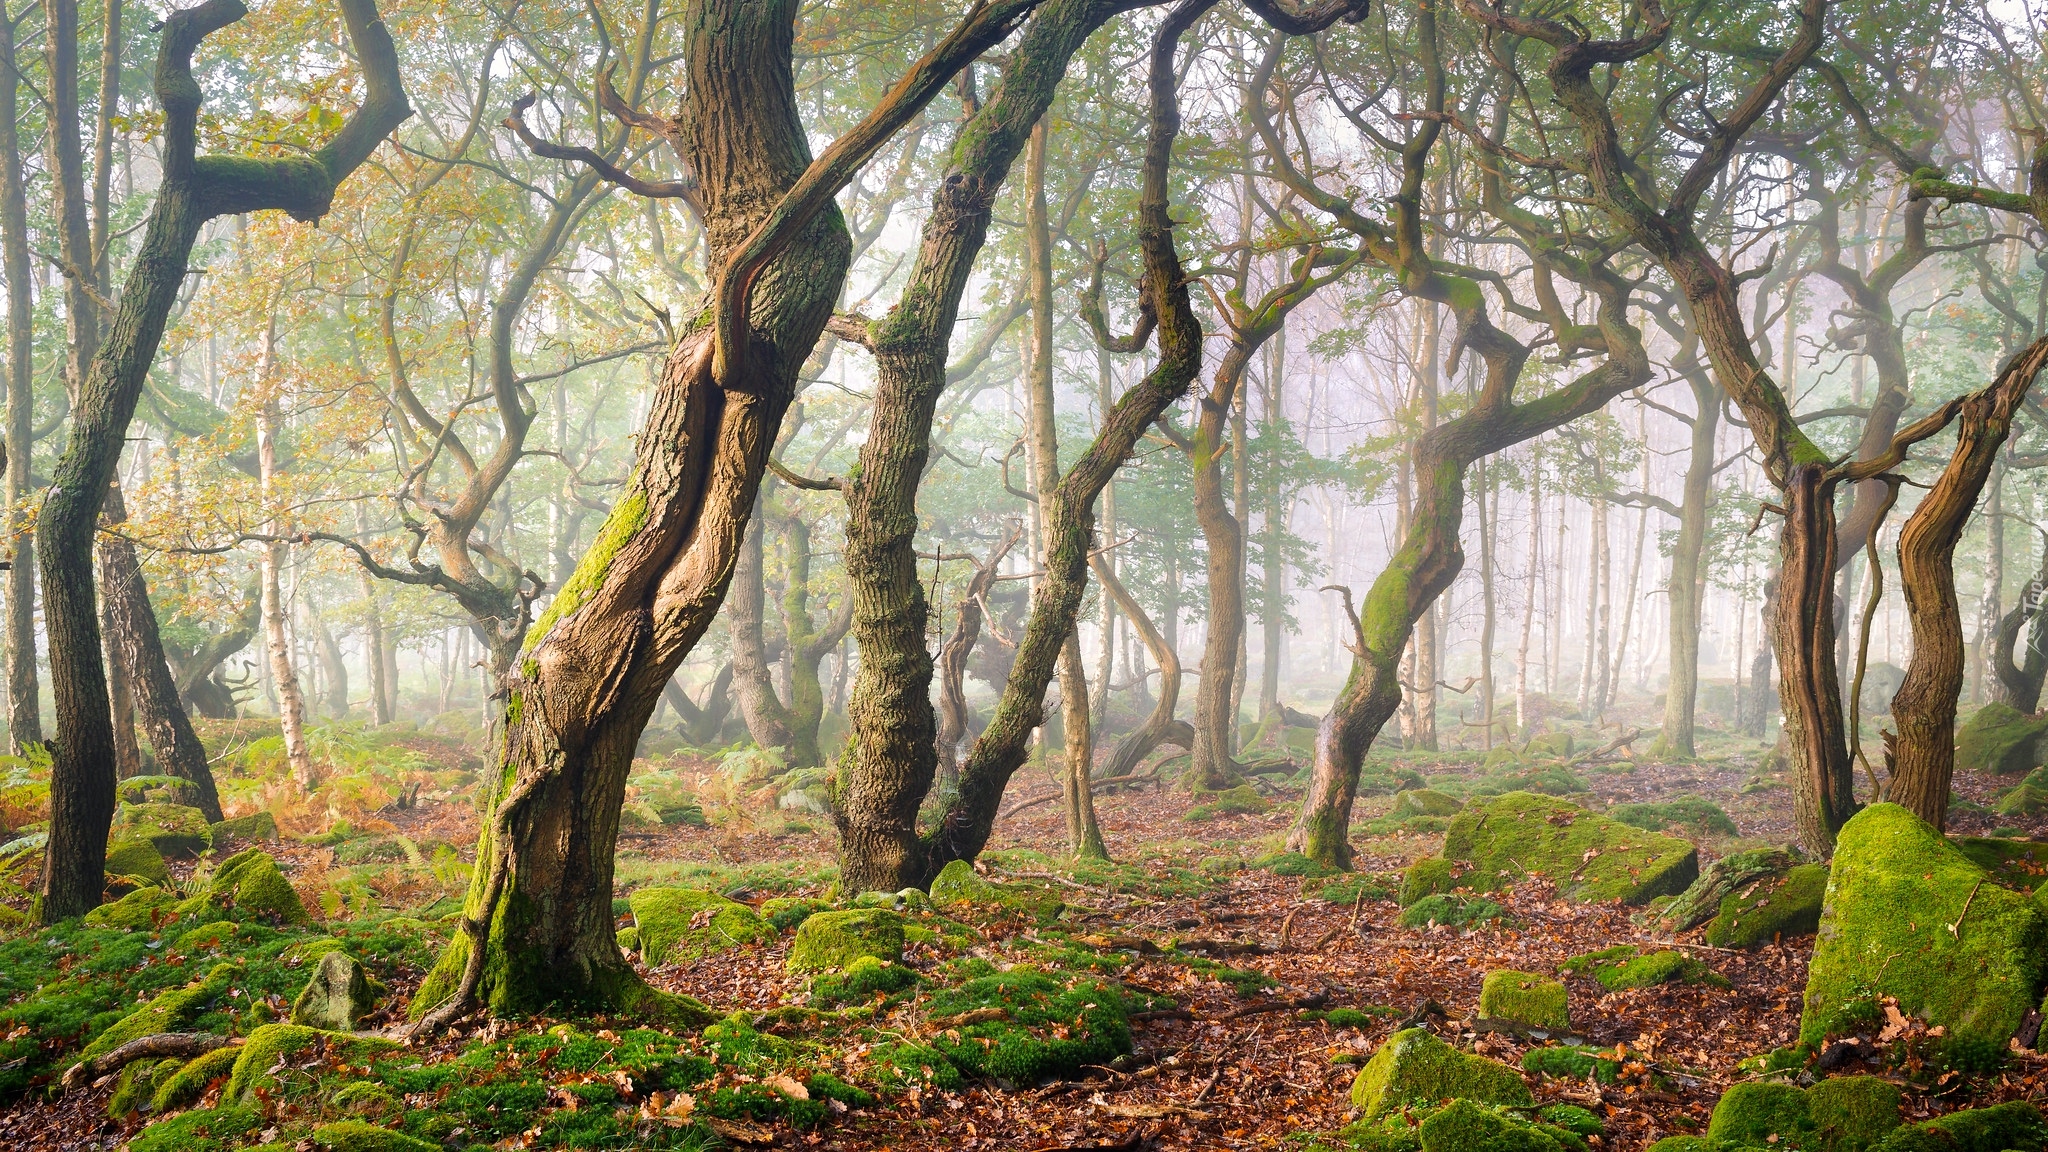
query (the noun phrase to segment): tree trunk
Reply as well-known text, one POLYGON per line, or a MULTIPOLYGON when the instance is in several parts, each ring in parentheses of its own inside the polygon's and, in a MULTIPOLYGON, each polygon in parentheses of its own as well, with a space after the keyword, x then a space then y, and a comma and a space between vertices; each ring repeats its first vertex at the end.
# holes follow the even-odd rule
POLYGON ((1993 385, 1962 400, 1958 414, 1957 442, 1949 463, 1903 527, 1899 542, 1900 574, 1912 630, 1913 653, 1891 711, 1898 735, 1886 737, 1886 757, 1891 776, 1886 795, 1938 829, 1944 828, 1954 765, 1954 720, 1963 671, 1962 627, 1954 583, 1953 553, 2011 428, 2011 421, 2048 359, 2048 337, 2043 337, 2005 363, 1993 385))
POLYGON ((1787 478, 1774 637, 1781 664, 1780 690, 1785 744, 1792 752, 1796 775, 1795 814, 1801 843, 1817 854, 1831 851, 1836 830, 1855 812, 1854 780, 1848 756, 1840 690, 1834 658, 1834 613, 1831 605, 1834 558, 1833 484, 1825 481, 1823 464, 1800 464, 1787 478))
POLYGON ((757 746, 790 755, 792 745, 791 716, 778 697, 772 681, 763 632, 765 597, 763 536, 766 524, 757 507, 741 544, 725 603, 731 637, 734 694, 749 732, 757 746))
POLYGON ((309 606, 307 616, 316 633, 317 652, 324 679, 323 688, 326 713, 329 719, 345 719, 349 714, 350 708, 347 666, 341 648, 323 614, 309 606))
POLYGON ((998 574, 1000 563, 1022 534, 1022 522, 1016 520, 1000 542, 978 566, 956 605, 956 627, 941 649, 939 660, 940 697, 936 757, 939 771, 944 775, 949 792, 957 789, 959 765, 958 748, 972 722, 963 689, 967 662, 978 640, 983 621, 983 599, 998 574))
POLYGON ((103 534, 99 543, 110 645, 119 649, 127 666, 134 670, 135 701, 143 730, 151 743, 159 773, 182 778, 192 784, 197 806, 211 823, 224 818, 205 749, 191 726, 167 663, 145 580, 132 542, 118 530, 127 518, 121 491, 116 486, 108 491, 104 519, 115 530, 103 534))
POLYGON ((1523 581, 1524 605, 1516 663, 1514 691, 1517 736, 1527 742, 1534 734, 1528 696, 1529 686, 1528 666, 1532 636, 1543 566, 1542 478, 1540 457, 1531 453, 1529 565, 1527 578, 1523 581))
MULTIPOLYGON (((287 630, 288 611, 283 597, 282 570, 288 561, 289 547, 282 538, 287 526, 276 512, 277 455, 276 444, 280 414, 275 392, 264 398, 258 417, 259 481, 265 505, 271 509, 266 541, 261 551, 262 613, 266 655, 277 701, 277 711, 290 772, 302 793, 311 793, 320 782, 312 763, 305 733, 305 710, 287 630)), ((263 386, 275 388, 269 369, 275 359, 275 334, 273 322, 264 357, 263 386)))
POLYGON ((1207 601, 1206 630, 1195 696, 1195 742, 1187 780, 1197 792, 1227 789, 1241 779, 1230 739, 1234 676, 1244 623, 1243 592, 1243 533, 1226 496, 1220 448, 1244 370, 1244 352, 1235 346, 1228 351, 1201 406, 1202 417, 1193 435, 1192 482, 1194 509, 1205 547, 1207 601))
POLYGON ((1262 722, 1278 707, 1282 660, 1288 625, 1285 563, 1282 538, 1289 524, 1289 500, 1282 482, 1281 439, 1287 428, 1284 409, 1286 334, 1283 326, 1269 345, 1263 397, 1266 446, 1261 478, 1263 529, 1262 554, 1263 579, 1262 630, 1262 655, 1258 717, 1262 722))
MULTIPOLYGON (((143 761, 135 730, 135 713, 131 671, 125 653, 112 633, 107 604, 101 604, 103 655, 107 669, 110 717, 113 725, 115 774, 117 779, 129 779, 143 774, 143 761)), ((104 587, 112 575, 107 569, 103 550, 101 550, 100 578, 104 587)))
POLYGON ((26 203, 19 133, 19 63, 12 21, 0 16, 0 109, 0 276, 7 283, 6 530, 12 562, 6 578, 6 669, 10 750, 17 756, 42 741, 34 617, 36 564, 33 535, 27 524, 22 502, 30 487, 34 429, 34 305, 26 203))
MULTIPOLYGON (((1652 753, 1663 758, 1686 759, 1694 758, 1700 634, 1705 584, 1703 561, 1715 464, 1715 445, 1723 396, 1717 384, 1692 355, 1675 362, 1691 386, 1696 407, 1691 426, 1691 450, 1683 485, 1666 597, 1668 605, 1668 678, 1661 731, 1652 753)), ((1696 348, 1696 341, 1688 341, 1688 349, 1696 348)))
POLYGON ((1107 779, 1130 775, 1161 743, 1172 743, 1187 749, 1194 741, 1192 726, 1175 718, 1182 674, 1178 656, 1137 600, 1132 596, 1100 556, 1093 561, 1093 571, 1106 596, 1120 606, 1161 674, 1161 689, 1147 720, 1116 743, 1105 763, 1100 776, 1107 779))
POLYGON ((818 739, 826 704, 818 670, 824 658, 837 648, 851 625, 851 601, 845 597, 822 629, 813 621, 809 604, 812 556, 812 538, 809 520, 799 510, 781 519, 786 581, 782 610, 790 663, 788 711, 791 739, 788 765, 794 768, 816 767, 826 762, 818 739))
POLYGON ((1494 739, 1495 692, 1493 663, 1496 620, 1494 564, 1498 513, 1494 483, 1495 473, 1482 462, 1479 488, 1475 491, 1475 507, 1480 519, 1482 615, 1480 646, 1479 714, 1483 728, 1482 748, 1492 750, 1494 739))
POLYGON ((43 0, 46 27, 45 46, 50 126, 46 141, 59 253, 63 278, 67 337, 66 386, 76 400, 100 343, 99 316, 94 275, 97 264, 92 249, 85 181, 78 82, 80 32, 77 0, 43 0))

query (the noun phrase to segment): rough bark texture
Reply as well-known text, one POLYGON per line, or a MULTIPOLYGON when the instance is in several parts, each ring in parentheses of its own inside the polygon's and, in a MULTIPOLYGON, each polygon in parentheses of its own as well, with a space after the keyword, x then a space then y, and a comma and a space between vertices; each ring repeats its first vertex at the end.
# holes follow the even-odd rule
POLYGON ((825 762, 819 736, 825 709, 825 698, 818 670, 824 658, 839 647, 851 625, 851 599, 843 597, 832 615, 821 625, 812 618, 810 605, 813 550, 810 523, 801 510, 794 510, 776 520, 781 527, 784 557, 785 587, 781 607, 790 660, 788 712, 791 738, 788 763, 792 768, 815 767, 825 762))
POLYGON ((1953 553, 2011 428, 2012 419, 2048 359, 2048 337, 2041 338, 2008 361, 1992 385, 1965 398, 1957 413, 1957 442, 1946 468, 1905 523, 1899 541, 1900 575, 1912 631, 1913 654, 1891 708, 1897 734, 1886 734, 1886 756, 1890 773, 1886 799, 1905 806, 1937 829, 1945 827, 1955 755, 1955 714, 1963 677, 1964 641, 1954 578, 1953 553))
POLYGON ((12 563, 6 579, 6 668, 10 749, 15 755, 42 741, 34 618, 36 567, 33 538, 20 508, 28 489, 32 461, 34 365, 33 294, 25 192, 18 127, 19 65, 12 22, 0 17, 0 67, 7 75, 0 83, 0 277, 6 280, 7 301, 6 488, 6 529, 12 563))
POLYGON ((51 829, 44 871, 42 918, 49 923, 83 913, 101 899, 105 847, 114 803, 111 736, 92 578, 92 545, 96 524, 140 391, 185 278, 190 251, 204 222, 218 215, 277 209, 305 221, 325 214, 336 188, 410 112, 399 80, 395 50, 371 0, 338 0, 366 80, 364 103, 328 144, 310 155, 271 159, 195 155, 200 92, 191 72, 191 57, 205 36, 247 14, 239 0, 210 0, 175 12, 165 19, 154 87, 164 112, 161 185, 112 323, 80 387, 66 448, 56 467, 36 528, 59 731, 52 774, 51 829))

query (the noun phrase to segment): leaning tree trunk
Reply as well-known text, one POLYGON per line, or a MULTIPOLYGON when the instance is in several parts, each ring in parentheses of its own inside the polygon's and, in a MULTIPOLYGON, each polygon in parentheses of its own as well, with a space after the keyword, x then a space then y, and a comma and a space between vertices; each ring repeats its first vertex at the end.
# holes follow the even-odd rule
POLYGON ((592 547, 532 629, 506 683, 505 736, 461 930, 413 1000, 422 1030, 442 1026, 480 1001, 495 1013, 525 1012, 548 1006, 638 1008, 646 1015, 676 1017, 674 1002, 646 988, 616 945, 612 907, 614 855, 626 779, 638 739, 675 670, 711 625, 729 583, 764 471, 801 367, 824 328, 850 262, 851 239, 831 197, 967 63, 1010 32, 1029 5, 1000 2, 977 8, 856 127, 812 163, 791 77, 796 1, 691 0, 684 10, 685 114, 666 126, 697 186, 715 280, 709 311, 672 349, 636 444, 636 467, 592 547))
POLYGON ((940 686, 939 722, 936 753, 939 770, 945 775, 949 791, 958 784, 958 748, 971 723, 964 685, 967 662, 979 637, 983 622, 983 605, 988 590, 994 584, 1001 562, 1022 535, 1022 521, 1013 521, 1002 539, 976 569, 956 605, 956 623, 954 631, 942 647, 938 662, 940 686))
POLYGON ((2023 713, 2031 714, 2037 710, 2048 668, 2048 611, 2042 611, 2044 590, 2048 590, 2048 535, 2044 535, 2040 567, 2035 579, 2021 600, 1999 618, 1986 658, 1993 676, 1994 697, 2023 713), (2022 630, 2028 630, 2029 637, 2024 658, 2016 665, 2015 656, 2022 630))
POLYGON ((763 633, 765 597, 763 534, 766 526, 757 508, 741 545, 726 602, 726 613, 730 627, 734 694, 749 732, 758 746, 788 754, 792 745, 791 716, 774 689, 763 633))
POLYGON ((1107 759, 1101 774, 1106 780, 1131 775, 1159 745, 1169 743, 1188 749, 1194 741, 1193 726, 1175 717, 1181 684, 1181 668, 1177 654, 1165 640, 1146 611, 1121 582, 1104 557, 1095 558, 1092 569, 1107 598, 1113 601, 1130 621, 1160 673, 1161 689, 1145 722, 1118 741, 1107 759))
POLYGON ((58 726, 58 745, 51 776, 51 816, 41 915, 46 924, 80 914, 100 902, 104 879, 104 854, 115 797, 111 771, 112 743, 90 559, 96 525, 139 395, 188 272, 189 255, 204 223, 216 216, 279 209, 308 222, 326 214, 337 186, 410 114, 399 77, 395 50, 372 0, 337 0, 365 78, 363 104, 328 143, 313 153, 274 158, 196 156, 200 92, 190 62, 202 39, 247 13, 240 0, 207 0, 196 7, 175 10, 164 20, 154 88, 163 109, 160 187, 112 324, 79 389, 69 437, 39 516, 37 534, 58 726))
POLYGON ((213 823, 224 818, 205 748, 193 729, 168 666, 147 587, 133 543, 118 530, 127 518, 120 488, 112 487, 108 492, 104 520, 116 530, 103 534, 99 543, 110 645, 119 649, 132 672, 136 711, 154 752, 159 773, 188 780, 197 799, 194 805, 213 823))
POLYGON ((2048 359, 2048 337, 2042 337, 2008 361, 1992 385, 1965 398, 1959 406, 1957 442, 1949 463, 1903 527, 1899 541, 1900 574, 1912 631, 1913 653, 1891 711, 1897 734, 1886 736, 1886 757, 1890 773, 1886 797, 1912 811, 1937 829, 1944 829, 1955 757, 1954 726, 1964 664, 1963 633, 1954 580, 1953 553, 2011 428, 2012 419, 2048 359))

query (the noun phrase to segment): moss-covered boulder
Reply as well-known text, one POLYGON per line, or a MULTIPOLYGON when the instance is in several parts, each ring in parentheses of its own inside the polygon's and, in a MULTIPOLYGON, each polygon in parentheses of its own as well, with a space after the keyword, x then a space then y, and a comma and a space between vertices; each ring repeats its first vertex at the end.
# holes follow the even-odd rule
POLYGON ((1646 988, 1668 983, 1704 984, 1725 988, 1729 986, 1729 981, 1696 959, 1674 950, 1661 950, 1645 953, 1631 945, 1620 945, 1604 950, 1572 957, 1560 966, 1567 973, 1591 977, 1611 991, 1646 988))
POLYGON ((159 1077, 151 1105, 153 1111, 161 1113, 187 1107, 200 1099, 214 1082, 230 1076, 240 1053, 239 1046, 226 1046, 187 1061, 168 1077, 159 1077))
POLYGON ((1796 1085, 1777 1082, 1754 1082, 1731 1085, 1715 1106, 1706 1136, 1740 1146, 1762 1147, 1782 1142, 1788 1147, 1803 1147, 1813 1130, 1805 1092, 1796 1085))
POLYGON ((216 845, 229 839, 247 843, 275 843, 279 838, 279 830, 274 816, 268 811, 260 810, 253 813, 213 823, 210 827, 216 845))
POLYGON ((942 907, 960 904, 985 904, 998 902, 998 887, 977 874, 970 863, 964 860, 953 860, 944 866, 929 886, 929 894, 933 903, 942 907))
POLYGON ((2048 768, 2035 768, 2020 783, 2000 798, 1995 806, 1995 811, 2000 815, 2012 817, 2032 816, 2048 810, 2048 768))
POLYGON ((178 988, 165 990, 99 1034, 80 1054, 80 1060, 94 1059, 134 1039, 160 1033, 181 1031, 185 1025, 208 1010, 242 982, 244 971, 239 963, 216 965, 206 976, 178 988))
POLYGON ((1800 864, 1781 875, 1760 880, 1724 897, 1719 912, 1706 928, 1706 942, 1716 947, 1757 948, 1784 936, 1802 935, 1817 930, 1828 880, 1829 868, 1819 864, 1800 864))
POLYGON ((151 928, 158 922, 176 915, 174 908, 180 901, 175 893, 161 888, 142 888, 128 893, 118 900, 98 907, 86 913, 84 920, 88 925, 139 930, 151 928))
POLYGON ((829 910, 831 905, 820 901, 799 897, 776 897, 763 902, 757 911, 778 931, 787 931, 796 928, 806 919, 817 912, 829 910))
POLYGON ((1568 802, 1529 792, 1508 792, 1489 801, 1476 801, 1458 814, 1446 832, 1443 858, 1470 867, 1462 882, 1480 891, 1492 891, 1539 875, 1551 880, 1565 897, 1583 901, 1619 900, 1639 906, 1659 896, 1680 894, 1698 877, 1698 851, 1685 840, 1637 829, 1596 815, 1568 802))
POLYGON ((2026 1101, 2012 1101, 1986 1108, 1963 1110, 1895 1130, 1875 1147, 1875 1152, 2004 1152, 2048 1147, 2048 1128, 2037 1105, 2026 1101))
POLYGON ((301 925, 309 923, 311 919, 297 893, 269 855, 252 847, 223 860, 212 878, 207 891, 189 899, 178 906, 179 915, 217 919, 231 912, 285 924, 301 925))
POLYGON ((224 1103, 248 1103, 259 1089, 278 1085, 277 1072, 315 1049, 348 1062, 358 1062, 400 1047, 397 1043, 380 1037, 342 1033, 294 1024, 272 1024, 256 1029, 241 1046, 222 1097, 224 1103))
POLYGON ((825 1007, 866 1001, 879 994, 887 996, 918 985, 920 977, 917 971, 908 966, 864 955, 849 964, 841 971, 822 973, 815 976, 809 985, 812 1003, 825 1007))
POLYGON ((117 838, 147 841, 163 855, 196 855, 212 846, 212 832, 204 814, 199 809, 177 804, 146 803, 124 807, 115 825, 117 838))
POLYGON ((1067 984, 1053 974, 1021 967, 973 979, 935 993, 927 1005, 927 1023, 932 1030, 931 1045, 964 1071, 1019 1086, 1034 1085, 1047 1078, 1069 1076, 1087 1066, 1106 1063, 1133 1050, 1123 995, 1114 988, 1086 979, 1067 984))
POLYGON ((1801 1038, 1812 1043, 1824 1038, 1828 1021, 1853 1002, 1881 994, 1895 997, 1902 1012, 1947 1029, 1953 1038, 2000 1048, 2039 1000, 2044 976, 2048 974, 2048 922, 2039 903, 1990 881, 1988 874, 1930 826, 1897 804, 1876 804, 1855 815, 1840 831, 1806 989, 1801 1038))
POLYGON ((1658 914, 1662 924, 1667 930, 1684 931, 1704 924, 1721 914, 1723 901, 1731 894, 1780 878, 1803 861, 1797 853, 1781 848, 1758 848, 1728 854, 1707 865, 1693 883, 1658 914))
POLYGON ((1398 902, 1403 908, 1408 907, 1429 896, 1449 893, 1458 886, 1458 868, 1449 860, 1439 857, 1424 857, 1412 862, 1404 872, 1398 902))
POLYGON ((347 1120, 316 1127, 309 1136, 312 1146, 325 1152, 441 1152, 441 1146, 360 1120, 347 1120))
POLYGON ((634 891, 628 899, 635 921, 642 958, 649 966, 690 962, 734 948, 769 942, 779 936, 775 927, 749 907, 705 890, 685 888, 651 888, 634 891))
POLYGON ((845 968, 861 957, 871 957, 901 964, 904 941, 904 918, 894 911, 883 909, 855 909, 812 914, 800 925, 791 944, 786 965, 791 972, 814 972, 845 968))
POLYGON ((1198 794, 1199 803, 1185 814, 1184 820, 1198 822, 1226 815, 1260 815, 1271 809, 1272 804, 1251 785, 1245 783, 1219 792, 1198 794))
POLYGON ((1389 815, 1395 817, 1452 817, 1462 809, 1463 803, 1455 797, 1434 789, 1415 789, 1398 793, 1389 815))
POLYGON ((128 1145, 129 1152, 219 1152, 244 1146, 244 1137, 254 1139, 264 1123, 262 1114, 253 1107, 225 1105, 214 1109, 190 1111, 155 1122, 133 1138, 128 1145))
POLYGON ((1567 989, 1564 984, 1547 976, 1508 969, 1489 972, 1484 979, 1479 1004, 1479 1011, 1482 1016, 1536 1030, 1565 1031, 1570 1029, 1567 989))
POLYGON ((361 1019, 374 1010, 377 999, 385 989, 381 982, 370 976, 360 963, 343 951, 335 950, 323 954, 306 986, 293 1005, 291 1019, 293 1023, 339 1032, 353 1031, 361 1019))
POLYGON ((158 887, 169 882, 169 873, 163 856, 154 844, 147 840, 137 838, 117 841, 108 848, 105 863, 105 872, 108 877, 123 876, 136 877, 158 887))
POLYGON ((2042 765, 2042 737, 2048 734, 2048 716, 2030 717, 2003 703, 1994 702, 1985 705, 1970 716, 1957 730, 1956 769, 2000 774, 2020 774, 2042 765))
POLYGON ((1513 1069, 1483 1057, 1464 1053, 1444 1043, 1425 1029, 1413 1028, 1395 1033, 1376 1052, 1353 1081, 1350 1098, 1366 1120, 1374 1120, 1392 1110, 1410 1106, 1433 1106, 1451 1098, 1520 1108, 1533 1106, 1533 1097, 1519 1074, 1513 1069))
POLYGON ((1989 874, 1992 882, 2019 891, 2039 891, 2048 881, 2048 842, 1990 837, 1953 837, 1950 842, 1966 857, 1989 874))
POLYGON ((1583 1140, 1562 1141, 1543 1127, 1498 1110, 1484 1107, 1468 1099, 1458 1099, 1422 1120, 1418 1133, 1422 1152, 1563 1152, 1585 1148, 1583 1140))
POLYGON ((1714 1108, 1706 1138, 1741 1148, 1795 1148, 1826 1152, 1864 1152, 1877 1147, 1900 1125, 1901 1090, 1894 1084, 1874 1076, 1860 1075, 1824 1080, 1804 1090, 1792 1084, 1774 1081, 1741 1083, 1731 1086, 1714 1108))

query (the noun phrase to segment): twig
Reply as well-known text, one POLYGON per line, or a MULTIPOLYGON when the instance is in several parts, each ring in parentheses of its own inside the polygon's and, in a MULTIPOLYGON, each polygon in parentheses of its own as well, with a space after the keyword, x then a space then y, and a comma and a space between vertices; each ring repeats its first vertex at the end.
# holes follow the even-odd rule
POLYGON ((1302 907, 1298 904, 1295 908, 1291 909, 1284 919, 1280 935, 1279 948, 1283 952, 1288 950, 1291 946, 1291 934, 1296 919, 1302 907))
POLYGON ((1971 890, 1959 915, 1957 921, 1947 926, 1953 939, 1960 940, 1960 928, 1965 919, 1977 892, 1984 882, 1984 878, 1980 877, 1971 890))
POLYGON ((220 1035, 208 1033, 160 1033, 144 1036, 127 1042, 91 1060, 82 1061, 64 1072, 61 1083, 65 1091, 74 1091, 84 1087, 99 1077, 118 1070, 135 1060, 174 1057, 196 1057, 239 1042, 220 1035))

